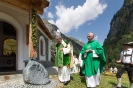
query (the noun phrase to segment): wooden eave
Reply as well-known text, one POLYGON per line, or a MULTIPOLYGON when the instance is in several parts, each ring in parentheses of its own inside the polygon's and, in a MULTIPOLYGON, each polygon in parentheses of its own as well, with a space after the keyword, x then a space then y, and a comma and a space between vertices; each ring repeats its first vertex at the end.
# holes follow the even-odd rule
POLYGON ((37 23, 38 25, 45 34, 46 34, 52 41, 53 37, 46 26, 45 25, 39 16, 37 14, 37 23))
POLYGON ((30 5, 36 9, 38 14, 43 14, 43 9, 49 6, 49 2, 46 0, 0 0, 2 2, 4 2, 17 7, 22 9, 28 12, 29 12, 30 8, 30 5))

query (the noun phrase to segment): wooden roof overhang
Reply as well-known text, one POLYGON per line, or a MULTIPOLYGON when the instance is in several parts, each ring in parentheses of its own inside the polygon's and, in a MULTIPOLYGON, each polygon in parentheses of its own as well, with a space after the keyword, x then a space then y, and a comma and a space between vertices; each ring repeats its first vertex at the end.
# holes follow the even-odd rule
POLYGON ((43 9, 49 6, 49 2, 46 0, 0 0, 1 1, 12 5, 20 8, 28 12, 30 11, 30 5, 34 7, 36 10, 38 14, 43 14, 43 9))
POLYGON ((44 24, 40 17, 37 15, 37 23, 38 25, 45 34, 46 34, 52 41, 53 37, 46 26, 44 24))

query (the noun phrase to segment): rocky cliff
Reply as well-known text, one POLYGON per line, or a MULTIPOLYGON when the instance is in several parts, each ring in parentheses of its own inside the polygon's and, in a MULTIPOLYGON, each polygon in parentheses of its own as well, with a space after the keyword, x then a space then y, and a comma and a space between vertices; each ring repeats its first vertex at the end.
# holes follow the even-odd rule
POLYGON ((123 48, 122 44, 128 42, 133 41, 133 1, 131 0, 124 0, 123 6, 122 6, 120 10, 118 10, 116 14, 115 13, 110 23, 110 29, 106 39, 105 40, 103 44, 103 48, 104 47, 107 60, 107 63, 113 63, 111 64, 112 66, 116 65, 115 63, 116 59, 119 59, 120 53, 123 49, 123 48))

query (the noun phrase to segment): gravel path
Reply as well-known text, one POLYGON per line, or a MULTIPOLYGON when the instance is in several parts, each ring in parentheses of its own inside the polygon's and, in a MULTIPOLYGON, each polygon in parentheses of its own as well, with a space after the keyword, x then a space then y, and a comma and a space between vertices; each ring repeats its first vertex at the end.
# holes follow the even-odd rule
POLYGON ((62 84, 58 81, 57 72, 58 68, 57 70, 57 67, 51 67, 47 68, 47 69, 50 75, 49 77, 51 81, 49 81, 51 82, 45 85, 39 85, 25 84, 23 80, 23 76, 21 75, 15 79, 10 80, 8 81, 0 82, 0 88, 62 88, 62 84))
POLYGON ((52 79, 51 78, 51 82, 45 85, 36 85, 26 84, 24 83, 22 78, 19 79, 7 82, 0 84, 0 88, 56 88, 60 85, 59 82, 59 81, 52 79))

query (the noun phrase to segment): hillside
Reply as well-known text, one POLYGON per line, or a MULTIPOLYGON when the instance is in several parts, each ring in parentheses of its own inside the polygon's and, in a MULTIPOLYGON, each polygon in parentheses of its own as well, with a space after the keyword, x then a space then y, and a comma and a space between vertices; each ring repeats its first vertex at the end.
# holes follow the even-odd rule
MULTIPOLYGON (((73 45, 74 49, 74 54, 76 54, 78 58, 78 56, 80 51, 84 43, 74 38, 70 37, 67 36, 61 33, 61 35, 65 41, 66 40, 71 41, 73 45)), ((51 33, 54 31, 52 30, 56 30, 59 28, 55 25, 50 23, 44 18, 42 20, 51 33)), ((51 49, 53 49, 54 51, 56 43, 54 40, 52 42, 51 49)), ((53 57, 54 57, 53 53, 52 56, 53 57)))
POLYGON ((119 59, 120 55, 120 53, 123 49, 123 45, 121 44, 128 42, 133 41, 133 2, 130 0, 124 0, 123 6, 122 6, 120 10, 118 10, 116 14, 115 13, 110 23, 110 29, 106 39, 105 40, 103 44, 103 48, 104 47, 107 60, 108 65, 111 66, 115 66, 118 64, 115 64, 116 59, 119 59))

